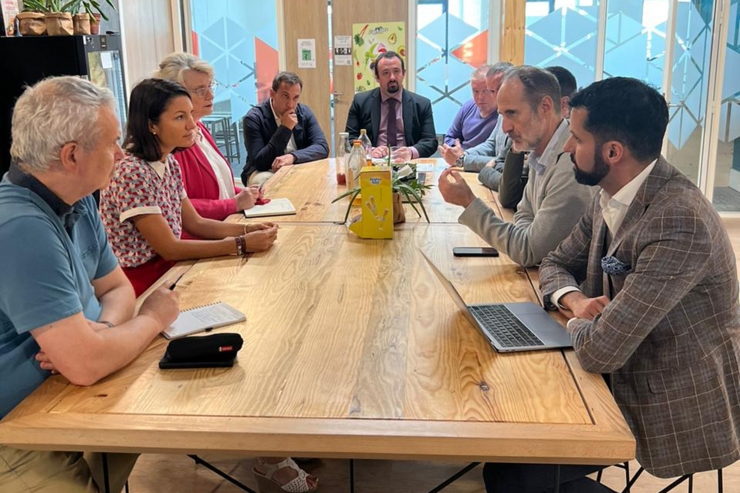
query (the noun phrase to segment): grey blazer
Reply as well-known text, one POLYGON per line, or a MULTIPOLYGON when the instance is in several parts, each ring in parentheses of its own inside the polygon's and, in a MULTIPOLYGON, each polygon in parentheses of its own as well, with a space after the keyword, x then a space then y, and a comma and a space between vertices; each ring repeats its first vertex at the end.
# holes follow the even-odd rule
POLYGON ((606 277, 601 267, 606 229, 598 196, 571 234, 541 263, 540 284, 543 295, 548 296, 565 286, 578 286, 589 297, 597 297, 611 290, 612 298, 600 316, 593 321, 579 320, 571 324, 573 345, 580 362, 587 371, 613 374, 613 393, 637 441, 637 458, 649 473, 659 477, 670 477, 728 466, 740 458, 740 313, 735 257, 725 228, 713 207, 689 180, 661 157, 637 194, 606 253, 621 262, 627 272, 606 277))

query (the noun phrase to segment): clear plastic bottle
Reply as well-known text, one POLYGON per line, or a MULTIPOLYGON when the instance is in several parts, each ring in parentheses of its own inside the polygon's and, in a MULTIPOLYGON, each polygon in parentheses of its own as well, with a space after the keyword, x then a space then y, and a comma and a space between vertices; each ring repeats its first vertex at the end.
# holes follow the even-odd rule
POLYGON ((336 163, 336 169, 337 183, 340 185, 346 185, 346 162, 348 151, 347 152, 348 144, 348 132, 339 132, 339 141, 337 146, 336 163))
POLYGON ((346 162, 346 178, 348 187, 354 187, 359 177, 360 172, 366 161, 363 147, 361 141, 358 139, 353 142, 352 150, 346 162))
POLYGON ((372 161, 372 144, 367 134, 366 129, 361 129, 359 139, 362 143, 362 146, 365 152, 366 159, 370 164, 372 161))

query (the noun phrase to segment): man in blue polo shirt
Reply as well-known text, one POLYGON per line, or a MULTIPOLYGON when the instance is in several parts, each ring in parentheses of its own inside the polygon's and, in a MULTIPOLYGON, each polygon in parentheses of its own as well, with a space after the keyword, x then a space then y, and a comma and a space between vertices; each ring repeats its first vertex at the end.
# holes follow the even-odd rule
MULTIPOLYGON (((109 246, 91 193, 106 186, 122 153, 117 141, 120 135, 111 92, 72 76, 46 79, 25 91, 16 104, 12 124, 11 168, 0 184, 0 343, 0 418, 4 417, 51 374, 57 372, 76 385, 90 385, 130 363, 178 316, 177 297, 165 288, 150 295, 134 318, 134 292, 109 246)), ((27 492, 95 492, 102 488, 102 465, 98 454, 17 450, 0 444, 0 491, 27 492)), ((111 491, 120 491, 136 460, 136 455, 110 454, 111 491)))

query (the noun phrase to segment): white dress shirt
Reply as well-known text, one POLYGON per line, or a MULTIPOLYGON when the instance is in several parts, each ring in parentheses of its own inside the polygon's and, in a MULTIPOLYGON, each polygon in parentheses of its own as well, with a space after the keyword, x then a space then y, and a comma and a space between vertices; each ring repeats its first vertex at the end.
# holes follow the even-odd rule
POLYGON ((229 199, 235 197, 235 191, 232 180, 232 173, 228 164, 225 160, 202 135, 200 128, 198 128, 196 139, 196 143, 203 153, 211 166, 214 172, 219 189, 219 199, 229 199))

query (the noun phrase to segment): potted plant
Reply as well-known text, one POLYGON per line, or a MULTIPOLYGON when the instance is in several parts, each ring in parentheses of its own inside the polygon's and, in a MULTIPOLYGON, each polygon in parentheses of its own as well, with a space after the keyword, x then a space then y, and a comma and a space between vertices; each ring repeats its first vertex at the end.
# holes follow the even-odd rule
POLYGON ((24 0, 23 5, 23 11, 17 15, 19 22, 19 31, 22 36, 36 36, 46 34, 46 26, 44 12, 43 8, 38 4, 43 3, 32 0, 24 0))
MULTIPOLYGON (((69 11, 75 14, 73 18, 75 25, 75 34, 99 34, 100 23, 101 19, 109 20, 101 8, 101 4, 96 0, 71 0, 65 5, 69 7, 69 11)), ((107 5, 116 10, 112 0, 105 0, 107 5)))
MULTIPOLYGON (((420 184, 416 178, 416 163, 402 163, 404 164, 392 166, 392 181, 394 217, 394 225, 405 221, 405 215, 403 206, 402 195, 420 218, 421 214, 416 207, 417 203, 421 209, 427 222, 430 222, 422 200, 423 196, 427 190, 431 189, 431 185, 420 184)), ((346 223, 355 199, 360 193, 360 187, 355 187, 347 191, 334 199, 332 203, 336 202, 349 195, 350 199, 343 222, 346 223)))
POLYGON ((47 34, 52 36, 61 35, 73 35, 73 25, 71 13, 69 11, 69 3, 63 3, 62 0, 24 0, 24 6, 30 10, 44 13, 47 34))

